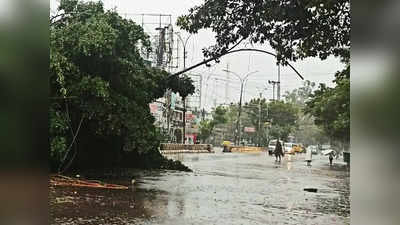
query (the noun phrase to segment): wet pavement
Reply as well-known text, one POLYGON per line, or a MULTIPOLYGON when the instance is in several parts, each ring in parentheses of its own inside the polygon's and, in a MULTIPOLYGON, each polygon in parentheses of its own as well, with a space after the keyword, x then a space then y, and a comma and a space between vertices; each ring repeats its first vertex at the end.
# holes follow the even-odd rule
POLYGON ((206 224, 344 224, 350 224, 350 218, 349 185, 350 181, 349 172, 340 158, 334 166, 330 167, 328 158, 324 156, 313 156, 312 167, 307 167, 304 161, 304 155, 286 156, 280 164, 276 163, 274 157, 268 156, 265 152, 259 153, 222 153, 218 148, 215 154, 195 154, 175 155, 169 156, 180 160, 195 172, 161 171, 131 171, 135 184, 131 186, 131 178, 113 180, 112 183, 130 185, 130 190, 103 190, 86 188, 50 187, 50 204, 51 224, 157 224, 169 225, 206 224), (316 188, 317 192, 306 192, 303 188, 316 188))

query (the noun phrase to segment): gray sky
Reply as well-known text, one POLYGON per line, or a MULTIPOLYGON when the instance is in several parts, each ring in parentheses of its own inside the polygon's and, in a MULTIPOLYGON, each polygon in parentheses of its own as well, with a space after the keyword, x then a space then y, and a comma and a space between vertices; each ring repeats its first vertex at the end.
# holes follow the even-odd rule
MULTIPOLYGON (((222 57, 219 64, 214 64, 210 67, 202 66, 193 70, 193 73, 201 74, 203 78, 202 95, 202 107, 208 109, 214 106, 214 101, 218 104, 225 103, 226 72, 221 71, 229 64, 229 70, 243 76, 249 72, 260 71, 249 76, 248 81, 245 87, 244 97, 244 101, 249 101, 251 98, 259 96, 260 90, 268 86, 268 90, 262 90, 263 96, 267 96, 268 99, 272 99, 272 86, 268 85, 268 80, 277 80, 277 72, 278 70, 273 57, 265 54, 253 52, 242 52, 222 57)), ((204 0, 147 0, 143 1, 121 0, 103 0, 106 9, 115 8, 123 17, 130 18, 141 25, 142 17, 134 14, 146 14, 151 13, 160 14, 168 14, 172 15, 172 23, 175 24, 176 18, 180 15, 187 13, 189 8, 201 4, 204 0)), ((331 57, 326 60, 322 61, 316 58, 311 58, 293 63, 291 63, 303 76, 307 80, 318 83, 325 83, 331 87, 336 71, 340 70, 345 66, 336 58, 331 57)), ((186 65, 187 67, 203 60, 202 49, 215 43, 214 35, 211 31, 205 30, 190 37, 187 46, 187 56, 186 65)), ((281 97, 287 91, 297 88, 302 85, 302 81, 290 67, 281 67, 281 97)), ((234 76, 230 74, 228 85, 228 102, 238 102, 240 91, 240 81, 234 76)), ((258 46, 237 46, 240 47, 257 48, 274 52, 268 45, 258 46)), ((154 26, 150 24, 145 24, 144 30, 148 32, 154 32, 154 26)), ((157 22, 158 18, 145 17, 145 23, 157 22)), ((57 4, 57 0, 50 0, 51 10, 54 11, 57 4)), ((184 40, 188 35, 186 32, 181 31, 181 35, 184 40)), ((181 70, 184 64, 180 61, 180 68, 175 71, 181 70)), ((178 31, 178 27, 174 26, 175 31, 178 31)))

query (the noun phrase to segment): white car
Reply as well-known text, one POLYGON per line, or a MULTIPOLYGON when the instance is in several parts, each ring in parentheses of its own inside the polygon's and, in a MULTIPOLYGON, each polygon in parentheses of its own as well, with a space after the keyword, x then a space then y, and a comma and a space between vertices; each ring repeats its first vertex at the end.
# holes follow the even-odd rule
POLYGON ((294 143, 284 143, 284 152, 286 153, 290 153, 288 154, 293 153, 295 152, 292 152, 292 151, 294 143))
POLYGON ((318 152, 317 146, 313 145, 311 145, 307 147, 307 152, 310 151, 311 151, 312 154, 317 154, 318 152))

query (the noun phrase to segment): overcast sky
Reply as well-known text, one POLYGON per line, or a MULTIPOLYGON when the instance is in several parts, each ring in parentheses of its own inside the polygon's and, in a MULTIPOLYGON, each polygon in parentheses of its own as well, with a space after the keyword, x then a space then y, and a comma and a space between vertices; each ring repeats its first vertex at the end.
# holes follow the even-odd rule
MULTIPOLYGON (((259 96, 260 90, 268 99, 272 99, 272 86, 268 85, 268 80, 277 80, 277 68, 274 57, 262 53, 250 52, 242 52, 222 57, 219 64, 214 64, 210 67, 202 66, 193 70, 193 73, 201 74, 203 78, 202 92, 202 107, 208 109, 214 106, 214 103, 221 104, 226 102, 226 83, 227 73, 222 71, 229 63, 229 70, 243 76, 250 72, 259 71, 249 76, 248 81, 245 87, 244 97, 244 101, 249 101, 251 98, 259 96)), ((200 4, 205 0, 147 0, 143 1, 121 0, 103 0, 106 9, 115 8, 123 17, 131 19, 140 24, 142 23, 142 16, 136 14, 166 14, 171 15, 175 31, 179 31, 175 24, 176 19, 179 15, 186 14, 189 8, 200 4)), ((336 71, 340 70, 345 66, 336 58, 331 57, 326 60, 322 61, 316 58, 312 58, 305 60, 291 63, 303 76, 307 80, 317 83, 325 83, 331 87, 336 71)), ((210 31, 202 31, 197 34, 190 36, 187 46, 187 55, 186 66, 188 67, 203 60, 202 49, 215 43, 214 34, 210 31)), ((302 85, 302 81, 290 67, 281 67, 281 95, 302 85)), ((228 102, 238 102, 240 91, 240 81, 234 76, 230 74, 228 85, 228 102)), ((158 21, 157 17, 148 16, 144 18, 144 30, 152 34, 156 25, 152 24, 158 21)), ((247 45, 248 48, 257 48, 274 52, 268 45, 258 46, 251 46, 247 45)), ((51 0, 51 9, 54 13, 57 4, 57 0, 51 0)), ((188 35, 186 32, 181 31, 181 35, 184 40, 188 35)), ((180 62, 180 67, 178 70, 182 69, 184 63, 180 62)))

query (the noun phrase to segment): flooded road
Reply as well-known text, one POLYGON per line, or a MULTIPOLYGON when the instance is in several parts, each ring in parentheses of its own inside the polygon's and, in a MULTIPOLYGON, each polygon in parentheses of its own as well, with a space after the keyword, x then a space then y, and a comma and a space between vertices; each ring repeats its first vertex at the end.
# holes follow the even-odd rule
POLYGON ((321 156, 314 156, 312 166, 307 168, 303 155, 288 156, 279 164, 275 163, 275 158, 264 153, 223 153, 217 149, 215 154, 197 154, 175 155, 170 157, 178 159, 191 168, 194 172, 158 171, 132 171, 135 184, 131 186, 131 178, 121 179, 112 181, 118 184, 130 185, 130 190, 102 190, 86 188, 56 187, 50 187, 50 204, 51 224, 159 224, 168 225, 207 224, 338 224, 350 224, 349 173, 341 163, 342 159, 330 168, 328 158, 321 156), (306 192, 303 188, 317 188, 317 192, 306 192))

